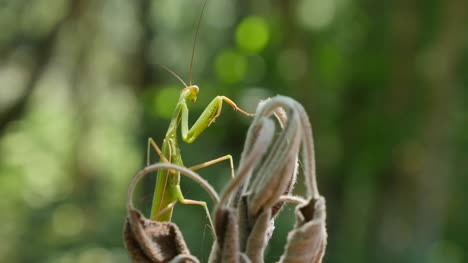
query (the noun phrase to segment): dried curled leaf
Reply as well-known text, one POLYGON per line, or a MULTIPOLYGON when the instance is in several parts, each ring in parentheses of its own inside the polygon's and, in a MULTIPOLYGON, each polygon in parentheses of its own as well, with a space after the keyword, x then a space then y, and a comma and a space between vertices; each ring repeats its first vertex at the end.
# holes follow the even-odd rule
MULTIPOLYGON (((281 207, 277 204, 280 196, 290 193, 296 180, 297 159, 302 135, 298 120, 295 111, 286 112, 286 123, 282 123, 283 128, 277 137, 276 136, 269 146, 268 150, 259 166, 255 168, 253 180, 249 184, 248 190, 242 194, 248 195, 249 202, 249 212, 252 216, 256 216, 260 211, 270 209, 275 206, 277 206, 273 214, 274 217, 281 207)), ((273 112, 278 111, 275 107, 269 107, 271 103, 267 103, 261 109, 259 113, 259 117, 268 118, 273 112)))
POLYGON ((232 209, 225 209, 222 211, 218 211, 216 221, 218 222, 216 231, 219 235, 217 236, 217 240, 213 246, 208 263, 235 263, 239 262, 239 255, 238 226, 238 220, 237 211, 232 209))
MULTIPOLYGON (((157 222, 149 220, 142 215, 139 211, 133 209, 129 211, 129 215, 126 222, 124 232, 124 240, 127 248, 133 260, 138 263, 159 263, 172 262, 173 259, 180 255, 190 255, 189 249, 187 247, 181 233, 176 225, 170 222, 157 222)), ((187 260, 179 262, 199 262, 192 259, 187 260)))
MULTIPOLYGON (((290 233, 286 250, 282 258, 283 262, 321 262, 326 247, 325 204, 317 189, 315 173, 315 160, 311 127, 307 114, 301 105, 290 98, 279 96, 266 101, 257 108, 256 116, 248 132, 238 171, 235 178, 225 190, 214 213, 220 215, 227 210, 237 210, 238 219, 236 232, 228 235, 239 235, 234 241, 240 244, 232 247, 236 249, 228 252, 223 250, 232 248, 224 246, 226 233, 221 231, 231 231, 226 226, 226 220, 221 220, 222 216, 215 216, 215 222, 217 230, 218 253, 213 255, 232 254, 236 255, 235 259, 244 262, 263 263, 263 254, 273 230, 275 217, 286 201, 301 204, 297 209, 297 221, 295 227, 290 233), (305 198, 291 195, 294 186, 296 182, 297 165, 299 153, 303 169, 307 194, 305 198), (271 119, 276 116, 281 127, 279 131, 271 119)), ((225 262, 218 256, 213 262, 225 262)))
POLYGON ((325 206, 325 201, 323 197, 319 197, 318 199, 311 199, 307 205, 297 207, 296 212, 296 225, 292 231, 288 235, 288 241, 285 248, 285 252, 279 262, 282 263, 317 263, 321 262, 324 254, 327 241, 327 236, 325 222, 326 217, 325 206))
POLYGON ((271 210, 266 210, 258 216, 257 220, 256 220, 250 235, 249 236, 247 241, 245 253, 252 263, 262 263, 263 259, 264 251, 267 245, 270 235, 268 234, 272 232, 273 225, 273 221, 271 219, 271 210))

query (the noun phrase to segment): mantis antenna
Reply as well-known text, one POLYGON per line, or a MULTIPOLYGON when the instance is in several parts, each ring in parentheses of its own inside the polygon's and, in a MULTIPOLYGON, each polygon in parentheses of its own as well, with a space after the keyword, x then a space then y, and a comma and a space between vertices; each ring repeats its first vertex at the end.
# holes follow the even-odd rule
POLYGON ((174 76, 187 88, 188 88, 188 87, 184 81, 174 72, 167 67, 162 64, 157 63, 159 64, 158 65, 162 67, 169 72, 174 76))
POLYGON ((207 5, 207 0, 205 0, 200 16, 198 20, 197 28, 195 34, 194 41, 192 49, 191 62, 190 61, 189 76, 189 83, 191 87, 192 85, 192 72, 194 57, 196 45, 198 34, 202 18, 205 9, 206 3, 207 5))
MULTIPOLYGON (((192 50, 192 52, 189 70, 189 83, 191 87, 192 85, 192 73, 194 58, 195 51, 197 40, 199 30, 201 22, 207 1, 208 0, 205 0, 201 13, 198 20, 197 27, 195 34, 192 50)), ((177 74, 164 65, 162 64, 157 63, 158 65, 162 67, 170 73, 175 77, 187 88, 190 87, 186 85, 186 84, 177 74)))

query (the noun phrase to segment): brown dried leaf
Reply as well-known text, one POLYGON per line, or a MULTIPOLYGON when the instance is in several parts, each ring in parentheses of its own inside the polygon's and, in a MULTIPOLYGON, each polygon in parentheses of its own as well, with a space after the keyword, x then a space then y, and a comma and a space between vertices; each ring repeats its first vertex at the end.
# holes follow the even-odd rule
MULTIPOLYGON (((285 201, 294 202, 303 204, 296 209, 297 221, 296 225, 289 235, 285 253, 280 262, 297 263, 321 262, 325 250, 327 237, 325 225, 325 201, 319 194, 316 182, 314 147, 310 122, 304 108, 296 101, 286 97, 278 96, 266 102, 257 109, 256 118, 251 126, 255 127, 258 121, 268 118, 275 113, 281 123, 282 131, 271 140, 267 151, 262 152, 265 155, 255 156, 261 160, 253 169, 252 176, 245 184, 238 200, 247 200, 246 204, 249 208, 247 212, 248 225, 258 226, 267 221, 260 222, 260 214, 267 210, 271 212, 270 224, 274 224, 274 217, 281 209, 285 201), (306 198, 309 202, 299 197, 290 196, 296 180, 296 166, 300 147, 302 148, 301 161, 303 165, 307 192, 306 198), (284 113, 279 115, 278 111, 284 113)), ((263 262, 263 251, 267 244, 260 241, 246 244, 246 254, 252 262, 263 262)), ((261 240, 268 240, 271 233, 267 230, 263 232, 252 229, 251 233, 247 227, 249 241, 256 239, 261 240)), ((245 146, 242 158, 250 158, 249 145, 245 146)), ((261 133, 246 136, 253 141, 262 137, 261 133)))
POLYGON ((273 226, 271 218, 271 210, 267 210, 258 216, 254 226, 251 232, 247 241, 246 252, 247 257, 254 263, 263 263, 264 251, 267 245, 269 238, 270 234, 272 231, 273 226))
MULTIPOLYGON (((126 222, 124 232, 124 238, 126 246, 133 260, 138 263, 160 263, 171 262, 171 260, 180 255, 190 255, 189 249, 187 247, 181 233, 176 225, 170 222, 157 222, 149 220, 142 215, 139 211, 133 209, 129 211, 129 216, 126 222)), ((196 262, 192 259, 185 259, 179 262, 196 262)))
MULTIPOLYGON (((318 195, 315 183, 315 174, 313 144, 308 117, 300 104, 290 98, 278 96, 261 104, 257 109, 256 116, 248 132, 237 175, 223 193, 215 214, 220 215, 215 217, 217 232, 217 241, 221 246, 216 247, 217 251, 214 255, 220 254, 233 253, 243 262, 263 263, 263 254, 273 230, 274 217, 281 209, 285 201, 304 204, 308 202, 302 198, 290 195, 296 181, 297 159, 302 146, 302 158, 305 165, 305 181, 308 191, 308 199, 318 195), (239 244, 235 251, 223 251, 231 248, 222 246, 226 243, 224 236, 230 231, 225 225, 225 215, 221 215, 226 209, 235 210, 238 216, 236 233, 239 244), (280 123, 281 131, 276 133, 277 126, 272 120, 272 116, 276 116, 280 123)), ((298 223, 291 233, 296 233, 291 243, 300 236, 301 226, 307 230, 308 227, 298 223)), ((304 214, 299 214, 304 218, 309 218, 306 210, 304 214)), ((222 261, 212 261, 217 263, 222 261)))
MULTIPOLYGON (((254 127, 261 124, 272 117, 276 115, 282 129, 267 146, 268 150, 262 155, 255 157, 262 161, 253 169, 254 178, 246 182, 248 186, 243 188, 241 195, 247 195, 249 199, 248 203, 250 216, 254 219, 259 212, 274 207, 272 218, 281 210, 284 202, 278 202, 279 197, 290 193, 295 183, 296 178, 297 158, 302 137, 302 127, 295 106, 296 102, 289 98, 279 96, 263 102, 258 107, 256 117, 251 127, 254 127)), ((250 143, 246 142, 242 156, 243 159, 251 156, 250 143)), ((255 140, 262 137, 262 133, 250 134, 253 129, 249 129, 248 138, 255 140)), ((270 128, 274 131, 277 128, 274 126, 270 128)), ((263 128, 263 132, 268 131, 263 128)))
POLYGON ((223 209, 222 211, 218 211, 215 221, 216 232, 218 233, 217 240, 214 245, 209 259, 209 263, 235 263, 239 262, 239 257, 240 255, 239 250, 238 231, 237 212, 232 209, 223 209))
POLYGON ((311 199, 307 205, 303 206, 297 207, 296 212, 296 225, 292 231, 288 235, 288 241, 285 248, 285 252, 278 263, 321 263, 324 254, 327 241, 327 236, 325 224, 326 215, 325 208, 325 200, 322 196, 317 199, 311 199))

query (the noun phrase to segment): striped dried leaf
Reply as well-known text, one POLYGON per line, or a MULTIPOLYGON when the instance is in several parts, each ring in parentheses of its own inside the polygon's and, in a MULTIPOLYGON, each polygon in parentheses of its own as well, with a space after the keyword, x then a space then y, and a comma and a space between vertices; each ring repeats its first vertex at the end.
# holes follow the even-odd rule
POLYGON ((292 231, 288 235, 288 241, 286 245, 285 252, 278 263, 321 263, 324 255, 327 241, 327 236, 325 224, 326 215, 325 210, 325 201, 323 197, 311 200, 307 205, 297 207, 296 212, 296 225, 292 231))
POLYGON ((297 262, 321 262, 326 245, 325 210, 325 203, 318 191, 315 174, 315 161, 313 140, 310 122, 306 113, 302 106, 292 99, 280 95, 265 102, 258 107, 254 121, 249 129, 241 158, 239 170, 234 180, 222 195, 220 204, 239 209, 239 219, 240 253, 245 253, 249 261, 257 263, 263 263, 263 254, 274 227, 274 219, 286 201, 301 204, 297 208, 297 221, 294 229, 290 231, 287 247, 282 258, 283 262, 295 262, 294 258, 301 260, 297 262), (296 171, 299 152, 307 191, 305 198, 291 195, 296 181, 296 171), (271 116, 276 116, 282 129, 278 131, 276 125, 272 124, 271 116), (224 198, 231 201, 227 204, 223 203, 224 198))
MULTIPOLYGON (((129 212, 125 226, 124 233, 124 240, 128 251, 135 263, 161 263, 170 262, 178 256, 181 255, 190 255, 189 250, 178 228, 174 223, 168 222, 158 222, 152 221, 144 217, 139 211, 132 209, 129 212)), ((198 262, 198 260, 190 259, 185 259, 180 262, 198 262)))

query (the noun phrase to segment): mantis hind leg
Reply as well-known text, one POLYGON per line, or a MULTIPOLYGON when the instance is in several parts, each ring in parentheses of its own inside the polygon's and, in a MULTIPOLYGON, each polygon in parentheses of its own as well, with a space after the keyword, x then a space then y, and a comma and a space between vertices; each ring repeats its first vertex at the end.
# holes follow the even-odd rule
POLYGON ((182 192, 179 185, 178 187, 177 185, 177 199, 178 199, 180 203, 184 204, 193 205, 198 205, 202 206, 205 211, 209 221, 214 237, 216 237, 214 225, 212 221, 210 213, 208 208, 206 202, 193 200, 184 198, 182 192))
POLYGON ((147 152, 147 166, 151 165, 150 164, 150 151, 151 147, 156 151, 160 158, 164 163, 170 163, 167 159, 163 154, 161 150, 153 139, 150 137, 149 139, 148 137, 147 152))
POLYGON ((212 165, 218 163, 222 161, 229 160, 230 164, 231 176, 233 179, 235 175, 234 171, 234 167, 233 158, 230 154, 224 156, 211 160, 198 165, 193 166, 189 168, 190 170, 195 171, 212 165))
MULTIPOLYGON (((163 204, 175 199, 176 198, 167 199, 169 198, 166 194, 169 179, 170 175, 170 170, 162 170, 167 172, 164 175, 159 173, 156 181, 155 192, 153 196, 153 201, 151 211, 151 218, 156 221, 160 221, 159 217, 166 213, 169 213, 168 219, 169 221, 172 214, 172 209, 175 204, 169 203, 164 208, 163 204), (163 180, 164 181, 160 181, 160 175, 163 180)), ((151 164, 150 163, 150 144, 160 156, 162 161, 166 163, 171 163, 172 157, 172 152, 171 147, 168 147, 168 159, 164 156, 160 149, 151 137, 148 139, 147 160, 147 165, 151 164)), ((165 221, 164 219, 161 221, 165 221)))

